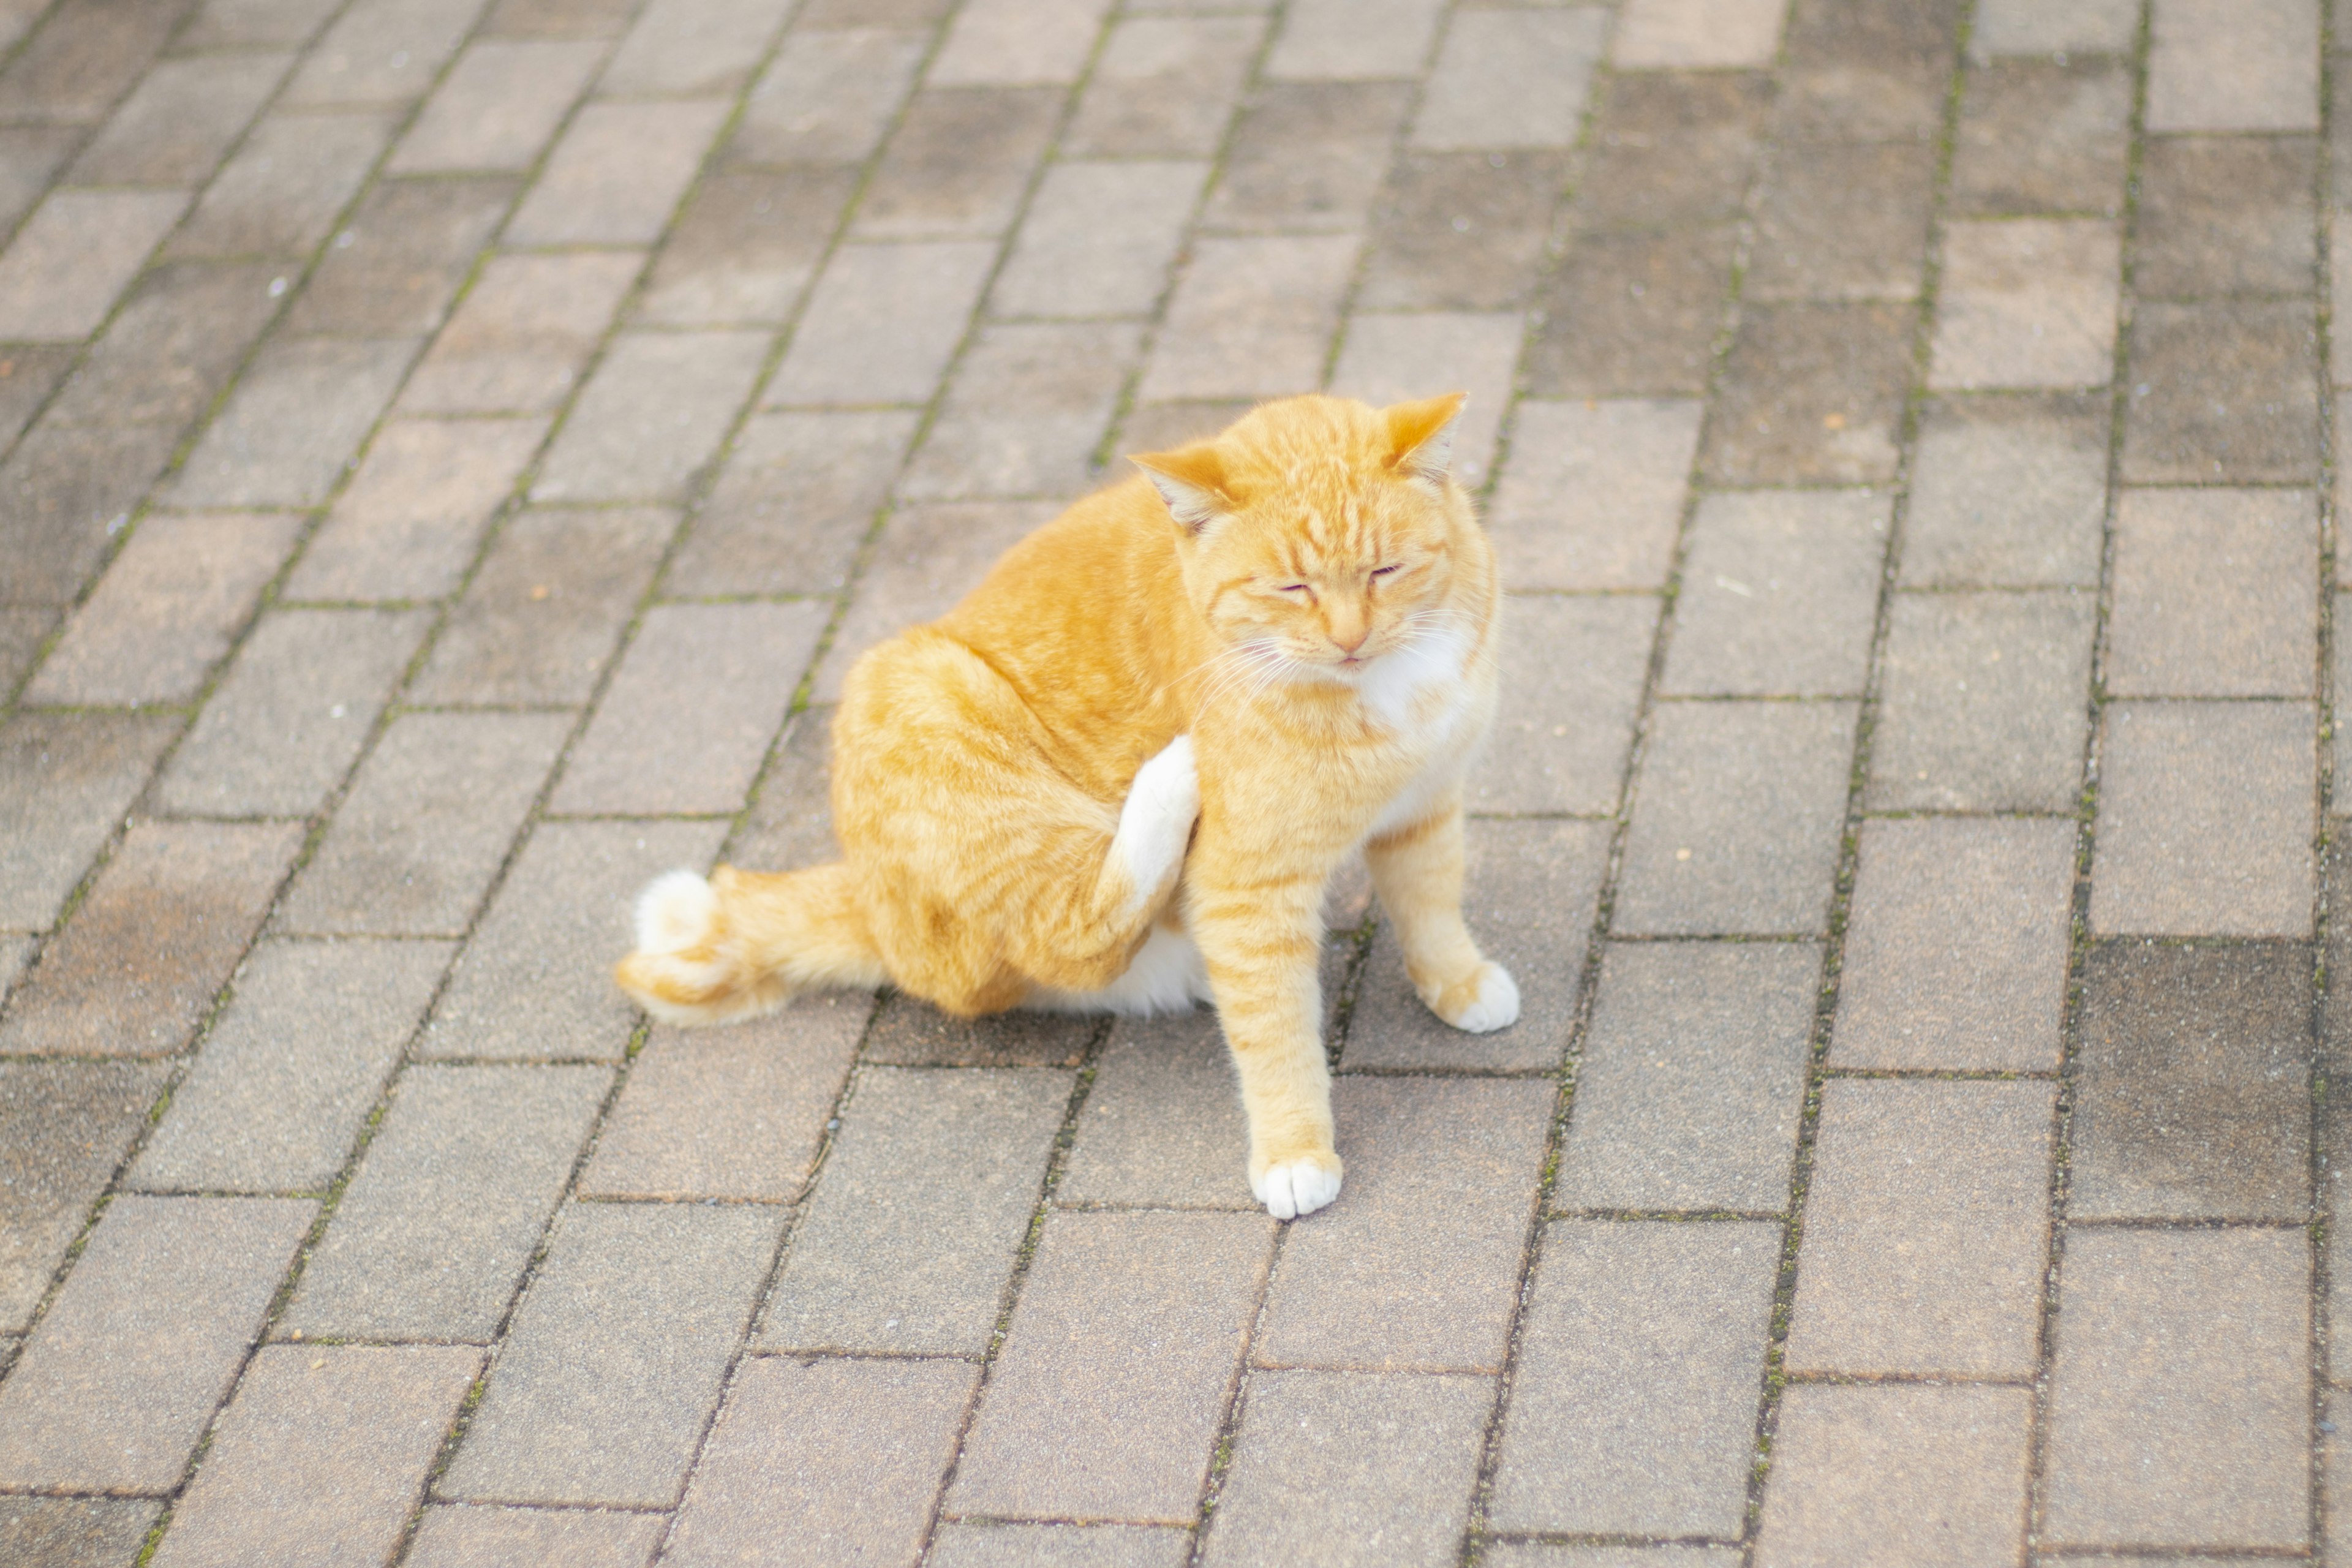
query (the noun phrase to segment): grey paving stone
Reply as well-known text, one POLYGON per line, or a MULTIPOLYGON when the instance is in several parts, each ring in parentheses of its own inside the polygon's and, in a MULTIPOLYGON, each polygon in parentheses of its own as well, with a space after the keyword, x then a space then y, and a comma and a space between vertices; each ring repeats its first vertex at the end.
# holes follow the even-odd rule
MULTIPOLYGON (((72 380, 63 388, 43 424, 84 427, 128 423, 171 426, 170 437, 212 403, 278 308, 268 293, 269 280, 279 272, 266 263, 166 263, 150 269, 131 292, 72 380)), ((9 359, 24 363, 25 353, 13 350, 9 359)))
POLYGON ((503 233, 508 246, 646 245, 659 237, 730 107, 725 100, 590 103, 574 115, 543 167, 540 177, 503 233))
POLYGON ((739 331, 685 333, 625 333, 614 340, 558 436, 533 486, 532 498, 542 503, 625 500, 679 500, 713 454, 764 367, 771 338, 764 331, 739 331))
POLYGON ((689 531, 671 559, 663 582, 667 592, 679 596, 831 592, 840 587, 903 461, 919 420, 912 412, 885 410, 755 414, 744 424, 689 531))
POLYGON ((1067 1071, 1027 1069, 942 1072, 867 1068, 856 1084, 821 1180, 798 1225, 760 1331, 761 1348, 973 1355, 985 1348, 1065 1111, 1074 1076, 1067 1071), (959 1238, 952 1249, 938 1247, 943 1236, 959 1238))
POLYGON ((2195 297, 2226 294, 2301 294, 2312 290, 2316 257, 2312 203, 2317 144, 2312 136, 2230 137, 2150 137, 2143 155, 2133 286, 2140 299, 2195 297))
POLYGON ((599 93, 611 96, 735 94, 747 83, 793 7, 789 0, 656 0, 641 8, 599 81, 599 93))
POLYGON ((63 7, 14 59, 0 81, 0 111, 9 119, 90 123, 146 69, 189 7, 186 0, 165 0, 163 4, 119 7, 88 3, 63 7))
POLYGON ((1653 229, 1722 223, 1741 216, 1769 107, 1769 79, 1755 71, 1694 70, 1618 75, 1595 113, 1585 173, 1577 184, 1578 218, 1600 229, 1653 229))
POLYGON ((1279 79, 1342 79, 1416 76, 1423 69, 1443 8, 1433 0, 1375 0, 1370 4, 1349 5, 1339 0, 1306 0, 1289 11, 1264 68, 1268 76, 1279 79))
POLYGON ((49 1062, 0 1061, 0 1326, 17 1331, 26 1327, 58 1266, 146 1119, 169 1069, 160 1065, 115 1062, 49 1062))
POLYGON ((1097 1058, 1095 1079, 1081 1113, 1056 1200, 1066 1204, 1256 1209, 1246 1181, 1247 1130, 1227 1048, 1214 1014, 1205 1010, 1186 1015, 1116 1022, 1097 1058))
POLYGON ((1168 274, 1209 171, 1205 163, 1165 161, 1070 161, 1051 163, 1041 181, 992 294, 991 308, 999 316, 1109 316, 1148 313, 1166 288, 1168 274))
POLYGON ((980 329, 950 384, 944 404, 897 491, 900 497, 925 499, 1012 495, 1075 495, 1095 483, 1092 458, 1111 420, 1140 340, 1139 329, 1122 322, 996 324, 980 329))
POLYGON ((2029 219, 1956 222, 1948 226, 1928 384, 1940 390, 2009 387, 2069 387, 2102 385, 2111 378, 2116 326, 2119 241, 2115 224, 2098 219, 2029 219))
POLYGON ((510 204, 517 186, 510 179, 391 180, 373 185, 329 247, 287 320, 289 332, 386 337, 430 332, 438 326, 483 246, 510 204))
POLYGON ((1165 450, 1213 437, 1255 406, 1248 399, 1141 403, 1130 408, 1120 424, 1114 447, 1122 453, 1165 450))
POLYGON ((345 8, 320 39, 285 95, 287 100, 306 105, 406 104, 423 94, 484 7, 483 0, 360 0, 345 8))
POLYGON ((2093 869, 2091 926, 2095 934, 2302 936, 2310 932, 2313 868, 2315 716, 2306 703, 2226 702, 2117 703, 2105 711, 2099 824, 2093 869))
POLYGON ((1780 117, 1783 141, 1884 141, 1934 138, 1939 127, 1956 63, 1954 45, 1959 8, 1952 4, 1902 5, 1801 5, 1789 25, 1780 117))
POLYGON ((2031 1379, 2036 1372, 2050 1234, 2049 1192, 2054 1087, 2046 1081, 1948 1082, 1834 1079, 1823 1087, 1820 1128, 1806 1198, 1804 1237, 1785 1364, 1793 1373, 1892 1373, 2031 1379))
POLYGON ((108 1500, 68 1498, 11 1497, 0 1500, 0 1552, 28 1568, 119 1568, 135 1563, 163 1505, 158 1500, 108 1500))
POLYGON ((979 240, 916 244, 845 246, 837 251, 814 287, 789 350, 765 395, 770 404, 924 403, 961 337, 993 260, 995 247, 979 240))
POLYGON ((1007 1338, 965 1442, 944 1506, 948 1514, 1192 1524, 1273 1247, 1276 1223, 1262 1215, 1058 1212, 1048 1215, 1007 1338))
POLYGON ((78 184, 190 185, 202 184, 278 85, 293 60, 289 53, 270 53, 205 56, 163 61, 148 72, 76 159, 69 178, 78 184))
POLYGON ((418 702, 579 705, 587 702, 678 527, 677 513, 658 507, 613 509, 533 509, 508 519, 437 635, 430 656, 406 696, 418 702))
POLYGON ((545 420, 522 419, 396 420, 381 426, 324 524, 312 535, 282 591, 284 599, 359 602, 435 599, 453 592, 474 557, 481 533, 511 494, 515 481, 547 434, 545 420))
MULTIPOLYGON (((2121 59, 2070 57, 2066 58, 2003 59, 1969 69, 1955 135, 1949 202, 1955 214, 1970 216, 2055 212, 2119 213, 2122 207, 2132 90, 2129 68, 2121 59)), ((1987 22, 1981 9, 1975 27, 1979 37, 1987 22)))
POLYGON ((1264 84, 1253 92, 1230 137, 1225 160, 1202 216, 1202 227, 1213 231, 1351 231, 1364 225, 1390 159, 1392 141, 1411 108, 1410 84, 1394 82, 1280 82, 1264 84))
POLYGON ((150 823, 133 824, 69 922, 16 994, 0 1035, 0 1052, 89 1056, 163 1056, 180 1050, 249 942, 303 840, 296 824, 150 823))
POLYGON ((67 125, 12 125, 0 132, 0 221, 11 227, 46 195, 58 171, 85 141, 85 132, 67 125))
POLYGON ((457 1456, 435 1489, 442 1497, 483 1500, 672 1505, 677 1501, 781 1236, 785 1215, 776 1207, 686 1205, 574 1205, 556 1228, 549 1253, 508 1328, 498 1363, 457 1456))
POLYGON ((615 38, 625 29, 636 7, 621 0, 496 0, 479 26, 483 37, 615 38))
POLYGON ((1202 1557, 1210 1565, 1243 1563, 1449 1564, 1457 1561, 1496 1384, 1487 1378, 1293 1371, 1255 1374, 1202 1557))
POLYGON ((2072 1141, 2069 1216, 2074 1222, 2125 1218, 2247 1218, 2301 1221, 2310 1207, 2309 1160, 2312 953, 2305 944, 2270 942, 2194 948, 2128 941, 2095 945, 2085 963, 2072 1141))
POLYGON ((462 935, 555 758, 572 722, 569 714, 423 713, 397 716, 356 775, 330 831, 288 896, 279 919, 284 930, 299 933, 462 935))
POLYGON ((1971 49, 1981 57, 2048 54, 2063 51, 2124 53, 2131 49, 2139 16, 2127 0, 2088 0, 2084 4, 2055 10, 2029 0, 1990 0, 1979 9, 1971 32, 1971 49))
POLYGON ((387 162, 387 172, 396 174, 492 170, 521 172, 533 163, 609 50, 601 41, 507 40, 485 38, 472 43, 449 70, 387 162))
POLYGON ((1518 1289, 1557 1087, 1549 1079, 1517 1081, 1360 1077, 1339 1079, 1333 1093, 1338 1144, 1348 1165, 1346 1187, 1326 1217, 1288 1234, 1276 1267, 1252 1352, 1255 1364, 1391 1371, 1500 1371, 1518 1289))
POLYGON ((1537 300, 1545 322, 1530 345, 1527 362, 1528 391, 1538 396, 1596 399, 1633 395, 1697 395, 1706 391, 1714 341, 1721 325, 1738 233, 1729 225, 1717 225, 1666 233, 1594 233, 1580 236, 1537 300))
POLYGON ((2312 696, 2317 637, 2316 604, 2319 543, 2315 500, 2309 490, 2130 489, 2119 500, 2105 679, 2109 690, 2121 697, 2312 696))
POLYGON ((66 344, 29 345, 15 348, 0 361, 0 442, 13 443, 41 409, 80 356, 76 347, 66 344))
POLYGON ((908 90, 927 41, 923 33, 864 26, 814 31, 805 21, 787 37, 749 97, 728 153, 730 162, 761 164, 842 164, 861 163, 876 149, 908 90))
POLYGON ((2097 605, 2088 592, 2063 590, 2030 593, 1897 594, 1892 601, 1881 678, 1881 703, 1864 800, 1872 809, 2070 810, 2079 797, 2097 605))
POLYGON ((404 1562, 412 1568, 646 1568, 668 1525, 667 1515, 606 1511, 581 1511, 445 1504, 426 1507, 404 1562))
MULTIPOLYGON (((859 202, 851 230, 860 239, 940 239, 1002 235, 1010 226, 1054 128, 1064 93, 1045 88, 953 88, 930 85, 910 100, 859 202)), ((940 80, 936 60, 929 79, 940 80)))
POLYGON ((680 867, 707 868, 724 833, 723 823, 621 822, 539 824, 516 858, 443 992, 416 1052, 424 1058, 623 1059, 639 1015, 611 980, 611 966, 632 947, 631 904, 636 891, 658 874, 680 867))
POLYGON ((1508 457, 1502 467, 1486 518, 1506 587, 1515 589, 1663 588, 1680 526, 1703 409, 1696 402, 1668 399, 1554 402, 1528 399, 1517 407, 1508 457))
POLYGON ((957 10, 929 74, 933 81, 955 83, 1072 83, 1083 73, 1109 0, 973 0, 957 10))
POLYGON ((1169 305, 1166 323, 1138 395, 1159 399, 1278 395, 1315 384, 1338 323, 1338 313, 1359 245, 1353 237, 1201 239, 1169 305))
POLYGON ((1482 489, 1490 470, 1501 422, 1511 403, 1513 375, 1525 331, 1525 320, 1516 312, 1359 312, 1351 318, 1327 390, 1333 395, 1355 397, 1379 407, 1421 398, 1435 386, 1465 392, 1469 402, 1455 422, 1452 473, 1473 494, 1482 489))
POLYGON ((830 803, 830 732, 835 709, 812 705, 788 720, 752 802, 731 839, 730 854, 738 863, 754 868, 796 868, 839 858, 841 852, 834 836, 830 803))
POLYGON ((746 1360, 734 1381, 679 1515, 667 1561, 694 1568, 755 1559, 802 1568, 856 1559, 912 1563, 920 1548, 940 1482, 956 1456, 956 1438, 978 1381, 978 1369, 958 1361, 823 1360, 808 1362, 763 1357, 746 1360))
POLYGON ((1665 67, 1726 67, 1769 65, 1779 42, 1783 7, 1753 0, 1630 0, 1613 41, 1612 58, 1622 71, 1665 67))
POLYGON ((1598 7, 1567 7, 1553 11, 1463 11, 1454 17, 1428 77, 1411 137, 1417 147, 1444 150, 1570 146, 1580 129, 1590 76, 1602 51, 1611 18, 1598 7))
POLYGON ((1817 696, 1859 694, 1866 678, 1892 501, 1875 492, 1757 491, 1705 496, 1694 512, 1661 689, 1668 693, 1817 696))
POLYGON ((205 0, 175 39, 182 48, 281 45, 295 46, 308 42, 334 7, 316 0, 205 0))
POLYGON ((0 820, 10 826, 0 837, 0 929, 26 931, 47 929, 147 780, 160 753, 178 731, 178 721, 171 717, 108 713, 18 713, 0 731, 0 820))
POLYGON ((898 1066, 974 1068, 1024 1067, 1079 1067, 1102 1025, 1100 1017, 1041 1011, 1016 1010, 968 1019, 955 1017, 923 1001, 895 992, 886 994, 874 1014, 862 1051, 864 1060, 898 1066))
POLYGON ((644 260, 636 252, 576 252, 542 255, 503 255, 492 258, 414 372, 401 397, 403 412, 443 414, 551 411, 566 396, 644 260))
POLYGON ((1759 1223, 1668 1224, 1559 1221, 1546 1227, 1525 1321, 1486 1523, 1491 1530, 1728 1538, 1742 1531, 1780 1239, 1779 1226, 1759 1223))
POLYGON ((1507 602, 1501 653, 1503 703, 1493 746, 1475 766, 1465 794, 1471 811, 1505 813, 1610 813, 1616 808, 1655 630, 1658 603, 1648 595, 1557 597, 1515 596, 1507 602))
POLYGON ((57 628, 61 616, 55 608, 44 606, 0 608, 0 689, 12 690, 38 657, 43 644, 57 628))
POLYGON ((632 1065, 627 1083, 601 1131, 594 1153, 580 1177, 578 1190, 583 1197, 646 1197, 668 1200, 726 1198, 791 1202, 802 1195, 868 1015, 865 997, 825 994, 804 997, 771 1017, 721 1031, 656 1030, 632 1065))
POLYGON ((1811 934, 1823 928, 1837 859, 1855 715, 1851 703, 1664 703, 1655 712, 1627 841, 1612 928, 1625 934, 1811 934))
POLYGON ((1113 23, 1059 146, 1065 153, 1112 157, 1207 157, 1216 153, 1265 31, 1264 19, 1251 16, 1128 16, 1113 23))
POLYGON ((1756 1550, 1756 1561, 1771 1568, 1839 1561, 1858 1553, 1874 1562, 1912 1563, 2014 1560, 2021 1554, 2025 1536, 2032 1410, 2030 1392, 2022 1388, 1925 1386, 1790 1387, 1782 1402, 1756 1550))
POLYGON ((2318 52, 2312 45, 2319 19, 2316 0, 2255 0, 2244 5, 2229 5, 2222 0, 2169 0, 2153 15, 2146 124, 2149 132, 2201 131, 2307 131, 2318 128, 2318 52))
POLYGON ((869 562, 819 670, 814 700, 837 702, 849 667, 871 647, 907 626, 938 619, 977 584, 1005 550, 1052 517, 1059 507, 1051 501, 925 503, 895 510, 877 540, 869 562))
POLYGON ((143 1189, 259 1193, 325 1189, 332 1184, 452 957, 451 943, 354 942, 264 943, 237 973, 234 995, 128 1177, 129 1185, 143 1189))
POLYGON ((2058 1068, 2071 936, 2076 828, 2071 821, 1918 820, 1865 821, 1862 828, 1829 1059, 1833 1066, 1868 1068, 2046 1071, 2058 1068))
POLYGON ((2045 1544, 2189 1546, 2217 1543, 2294 1549, 2309 1539, 2309 1243, 2302 1230, 2076 1230, 2066 1240, 2050 1391, 2042 1540, 2045 1544))
POLYGON ((313 1250, 283 1326, 306 1337, 486 1342, 492 1337, 562 1193, 612 1079, 602 1067, 418 1067, 405 1071, 322 1240, 313 1250))
POLYGON ((1702 455, 1702 467, 1710 480, 1726 485, 1863 483, 1894 478, 1905 392, 1911 378, 1909 310, 1884 303, 1797 304, 1758 305, 1745 310, 1725 363, 1702 455))
POLYGON ((733 812, 740 808, 825 622, 829 605, 806 603, 658 606, 648 611, 552 798, 553 810, 603 813, 733 812))
POLYGON ((1687 1545, 1642 1546, 1572 1546, 1518 1541, 1490 1541, 1485 1547, 1480 1562, 1495 1568, 1730 1568, 1745 1560, 1744 1549, 1738 1547, 1687 1545))
POLYGON ((101 323, 114 301, 186 208, 186 196, 174 192, 63 191, 55 193, 37 208, 0 257, 0 336, 10 340, 74 342, 89 336, 101 323))
POLYGON ((1391 923, 1381 920, 1353 1005, 1343 1059, 1348 1068, 1552 1068, 1559 1062, 1574 1024, 1580 975, 1612 836, 1608 824, 1532 821, 1475 821, 1468 825, 1465 915, 1485 954, 1511 971, 1522 1005, 1517 1023, 1501 1033, 1471 1036, 1444 1025, 1430 1012, 1410 983, 1391 923))
POLYGON ((1822 962, 1813 943, 1613 944, 1606 948, 1552 1202, 1565 1209, 1777 1212, 1787 1205, 1822 962))
POLYGON ((392 119, 381 113, 331 114, 289 113, 280 106, 257 123, 211 183, 187 221, 172 237, 167 252, 175 258, 302 257, 318 247, 383 151, 394 128, 392 119))
POLYGON ((289 1200, 121 1197, 113 1202, 0 1391, 0 1483, 20 1489, 163 1493, 175 1486, 214 1410, 236 1380, 278 1284, 317 1209, 312 1203, 289 1200))
POLYGON ((1742 297, 1756 300, 1911 300, 1919 293, 1936 167, 1936 148, 1917 142, 1811 145, 1779 165, 1759 205, 1757 235, 1742 297))
POLYGON ((220 659, 295 542, 300 520, 284 515, 155 516, 144 520, 77 612, 23 696, 26 702, 99 705, 185 701, 194 696, 211 667, 220 659))
POLYGON ((2239 300, 2181 304, 2145 303, 2135 310, 2131 346, 2131 386, 2122 470, 2124 479, 2134 483, 2307 482, 2316 470, 2318 440, 2313 310, 2308 300, 2239 300))
POLYGON ((18 604, 70 604, 178 443, 178 431, 167 426, 72 427, 54 419, 43 419, 24 437, 0 471, 0 495, 5 496, 15 531, 10 556, 0 563, 0 596, 18 604))
POLYGON ((961 1524, 942 1522, 934 1531, 926 1568, 1181 1568, 1191 1561, 1193 1542, 1192 1532, 1175 1528, 1110 1524, 1090 1525, 1003 1523, 997 1524, 961 1524))
POLYGON ((1899 575, 1903 586, 2096 586, 2100 567, 2105 498, 2107 407, 2103 398, 1973 397, 1933 401, 1925 411, 1916 452, 1899 575))
POLYGON ((639 321, 675 326, 730 325, 746 322, 781 324, 804 292, 854 188, 854 172, 845 169, 716 174, 700 183, 679 221, 672 227, 635 317, 639 321))
POLYGON ((324 500, 399 385, 419 346, 414 340, 282 339, 265 345, 163 495, 177 507, 310 507, 324 500))
POLYGON ((236 1396, 221 1415, 199 1475, 175 1506, 171 1528, 152 1558, 164 1568, 220 1564, 238 1568, 383 1557, 396 1548, 443 1438, 482 1364, 482 1352, 468 1347, 272 1346, 261 1348, 241 1379, 236 1396))

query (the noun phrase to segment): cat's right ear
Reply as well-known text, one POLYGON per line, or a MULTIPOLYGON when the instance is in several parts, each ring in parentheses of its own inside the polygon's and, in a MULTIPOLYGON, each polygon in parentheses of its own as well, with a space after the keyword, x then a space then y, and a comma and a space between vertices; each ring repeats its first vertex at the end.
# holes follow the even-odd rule
POLYGON ((1196 537, 1213 519, 1233 510, 1233 502, 1225 489, 1223 465, 1213 446, 1202 445, 1168 453, 1130 455, 1129 460, 1138 466, 1159 491, 1176 522, 1196 537))

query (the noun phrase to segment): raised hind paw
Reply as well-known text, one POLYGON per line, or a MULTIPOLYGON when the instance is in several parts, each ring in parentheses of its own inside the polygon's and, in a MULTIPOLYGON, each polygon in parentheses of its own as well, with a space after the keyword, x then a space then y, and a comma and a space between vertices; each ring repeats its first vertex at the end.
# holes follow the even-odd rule
POLYGON ((1339 1194, 1344 1167, 1336 1153, 1318 1153, 1271 1163, 1250 1178, 1254 1194, 1274 1218, 1287 1220, 1307 1215, 1330 1204, 1339 1194))
POLYGON ((1472 1033, 1487 1033, 1506 1027, 1518 1020, 1521 1003, 1515 981, 1507 970, 1491 961, 1484 961, 1469 978, 1444 988, 1440 994, 1428 1000, 1433 1013, 1453 1026, 1472 1033))
POLYGON ((1139 903, 1150 900, 1172 882, 1182 862, 1200 808, 1200 792, 1190 735, 1180 735, 1141 766, 1132 782, 1121 812, 1112 850, 1129 878, 1132 898, 1139 903))

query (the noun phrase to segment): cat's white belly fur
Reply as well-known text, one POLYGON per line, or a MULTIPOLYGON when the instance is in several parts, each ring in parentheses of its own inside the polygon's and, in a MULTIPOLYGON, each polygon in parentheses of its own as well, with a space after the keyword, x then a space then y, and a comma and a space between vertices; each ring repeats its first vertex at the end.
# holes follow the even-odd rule
POLYGON ((1109 1013, 1136 1016, 1192 1011, 1197 1002, 1213 1001, 1204 961, 1189 934, 1157 924, 1126 971, 1108 987, 1095 992, 1073 992, 1041 986, 1022 1005, 1027 1010, 1077 1013, 1109 1013))

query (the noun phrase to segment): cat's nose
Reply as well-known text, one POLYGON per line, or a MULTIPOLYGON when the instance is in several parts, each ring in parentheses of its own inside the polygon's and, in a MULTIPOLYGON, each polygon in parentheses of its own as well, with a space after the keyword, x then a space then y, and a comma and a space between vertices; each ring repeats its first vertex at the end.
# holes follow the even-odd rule
POLYGON ((1370 627, 1367 625, 1360 625, 1352 629, 1352 636, 1339 628, 1332 629, 1328 634, 1330 639, 1345 655, 1353 657, 1368 639, 1370 627))

